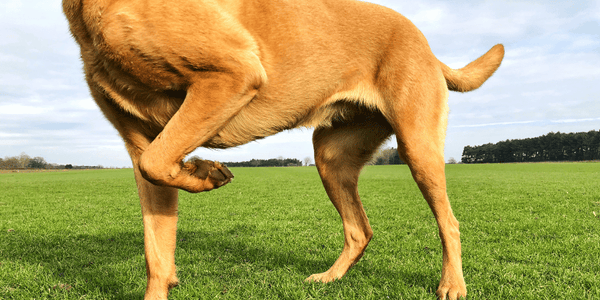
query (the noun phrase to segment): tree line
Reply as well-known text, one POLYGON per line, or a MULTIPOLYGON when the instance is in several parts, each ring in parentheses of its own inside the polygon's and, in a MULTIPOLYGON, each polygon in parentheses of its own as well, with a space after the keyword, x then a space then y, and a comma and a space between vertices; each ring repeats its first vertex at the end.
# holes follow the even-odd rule
MULTIPOLYGON (((307 157, 302 161, 292 158, 284 158, 280 157, 266 160, 258 159, 253 159, 249 161, 239 162, 225 162, 223 163, 229 167, 272 167, 307 166, 312 165, 312 158, 307 157)), ((386 149, 381 149, 374 154, 368 164, 373 165, 391 165, 404 164, 400 158, 397 149, 393 148, 384 148, 386 149)), ((194 158, 199 159, 196 155, 194 158)))
MULTIPOLYGON (((222 163, 229 167, 278 167, 305 166, 313 165, 311 156, 304 158, 303 161, 293 158, 284 158, 280 156, 279 158, 265 159, 252 159, 248 161, 236 162, 224 162, 222 163)), ((404 164, 400 158, 396 148, 384 148, 386 149, 381 149, 376 152, 368 163, 370 165, 391 165, 404 164)), ((189 161, 202 158, 197 156, 193 156, 187 160, 189 161)))
POLYGON ((249 161, 237 162, 224 162, 225 165, 229 167, 284 167, 301 166, 304 164, 300 160, 293 158, 274 158, 270 159, 253 159, 249 161))
POLYGON ((372 158, 368 164, 373 165, 393 165, 404 164, 404 162, 400 159, 399 154, 396 148, 391 147, 391 148, 380 149, 374 154, 372 158))
POLYGON ((527 162, 564 161, 575 161, 600 160, 600 131, 593 130, 588 132, 569 133, 551 132, 545 135, 533 138, 509 140, 499 142, 494 144, 490 143, 478 146, 466 146, 463 151, 462 158, 462 163, 494 163, 527 162))
MULTIPOLYGON (((285 158, 281 157, 269 159, 253 159, 249 161, 235 162, 223 162, 226 166, 231 167, 282 167, 301 166, 304 164, 300 160, 292 158, 285 158)), ((187 162, 191 162, 195 160, 203 160, 199 156, 195 155, 186 160, 187 162)), ((307 165, 311 162, 306 157, 305 161, 307 165)))
POLYGON ((0 158, 0 169, 8 170, 29 169, 103 169, 103 166, 80 166, 69 164, 63 164, 49 163, 42 157, 31 157, 24 152, 19 155, 10 157, 0 158))

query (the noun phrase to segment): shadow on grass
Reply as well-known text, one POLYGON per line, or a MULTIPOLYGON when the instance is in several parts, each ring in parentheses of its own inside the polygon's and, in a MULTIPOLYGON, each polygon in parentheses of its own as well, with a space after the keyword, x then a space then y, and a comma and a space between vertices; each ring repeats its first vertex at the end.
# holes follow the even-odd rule
POLYGON ((42 236, 15 231, 3 238, 3 245, 1 246, 2 260, 14 264, 14 268, 5 269, 6 274, 14 273, 15 281, 6 284, 12 286, 16 295, 36 296, 35 292, 44 295, 54 295, 61 293, 88 295, 104 295, 109 298, 116 299, 138 299, 143 297, 143 291, 142 286, 145 275, 145 269, 143 256, 143 233, 123 232, 117 234, 97 235, 81 234, 65 232, 65 235, 50 234, 42 236))
POLYGON ((184 261, 192 264, 194 259, 205 257, 219 259, 225 263, 234 265, 248 263, 264 268, 265 270, 294 267, 298 272, 305 273, 307 278, 311 273, 306 272, 322 272, 328 269, 338 256, 328 258, 318 253, 324 245, 319 242, 312 244, 297 236, 291 231, 284 233, 264 233, 256 232, 256 227, 252 225, 239 225, 215 232, 207 232, 195 230, 191 231, 182 230, 178 231, 178 250, 194 252, 195 256, 191 261, 184 261))
MULTIPOLYGON (((218 260, 225 266, 219 269, 223 274, 215 274, 215 280, 219 280, 220 275, 227 274, 227 281, 245 280, 249 273, 230 273, 228 268, 237 268, 246 264, 251 264, 254 272, 281 271, 294 277, 292 281, 299 277, 297 284, 301 285, 304 279, 315 273, 319 273, 328 270, 338 257, 342 249, 343 241, 328 241, 326 236, 306 238, 306 232, 302 235, 295 231, 289 231, 285 233, 276 233, 272 232, 265 234, 256 231, 256 226, 250 225, 238 225, 219 232, 185 231, 178 232, 178 249, 193 252, 193 256, 185 258, 181 255, 175 259, 182 270, 186 265, 192 265, 196 259, 218 260), (261 242, 262 237, 270 240, 266 242, 261 242)), ((398 242, 397 249, 383 249, 385 253, 370 252, 367 247, 367 255, 350 270, 343 280, 336 283, 337 286, 342 285, 348 288, 354 288, 358 285, 371 285, 374 289, 381 288, 393 290, 399 286, 408 289, 413 288, 436 292, 440 274, 437 270, 433 272, 425 268, 398 267, 390 264, 388 251, 395 252, 401 252, 405 256, 411 255, 402 251, 402 241, 398 242)), ((418 255, 428 256, 427 249, 418 255)), ((442 262, 440 253, 439 265, 440 271, 442 262)), ((186 276, 180 272, 181 277, 186 276)), ((372 243, 378 243, 375 239, 372 243)))
MULTIPOLYGON (((1 250, 2 260, 13 263, 15 268, 7 273, 20 271, 14 269, 27 270, 24 280, 8 283, 16 289, 28 289, 31 296, 35 289, 43 291, 50 296, 60 293, 69 293, 68 297, 78 298, 85 295, 95 295, 100 298, 115 299, 141 299, 144 294, 146 279, 143 251, 143 231, 93 235, 72 233, 67 232, 63 235, 52 234, 44 236, 15 232, 4 234, 1 250)), ((303 243, 303 246, 284 250, 277 246, 292 242, 292 236, 284 235, 267 235, 271 242, 259 244, 253 234, 253 227, 244 226, 226 230, 208 232, 199 230, 187 231, 178 231, 178 249, 192 255, 175 255, 188 258, 176 259, 181 268, 179 272, 179 277, 190 277, 180 271, 186 269, 185 265, 193 264, 194 260, 209 257, 218 258, 228 266, 250 263, 262 270, 293 269, 307 277, 311 274, 327 270, 337 257, 338 251, 332 256, 330 251, 322 255, 306 252, 302 248, 306 243, 297 239, 293 242, 303 243), (247 237, 233 238, 237 235, 247 235, 247 237)), ((409 287, 418 286, 431 290, 437 288, 436 278, 418 271, 408 270, 403 272, 393 271, 374 256, 375 263, 362 261, 350 271, 347 282, 360 281, 367 281, 375 288, 389 281, 390 286, 400 282, 409 287)), ((227 274, 229 280, 244 279, 248 274, 227 274)), ((221 269, 217 268, 216 272, 226 273, 226 268, 221 269)))

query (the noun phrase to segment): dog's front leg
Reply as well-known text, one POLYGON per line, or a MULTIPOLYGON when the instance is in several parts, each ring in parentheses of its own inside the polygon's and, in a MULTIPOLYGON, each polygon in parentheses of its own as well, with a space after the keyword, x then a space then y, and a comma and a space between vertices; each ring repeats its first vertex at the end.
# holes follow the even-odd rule
POLYGON ((174 256, 176 245, 177 214, 178 200, 178 193, 177 189, 169 187, 163 187, 154 185, 142 177, 134 161, 134 170, 142 209, 144 229, 144 242, 147 277, 147 287, 145 295, 146 300, 153 299, 167 299, 169 289, 178 284, 175 267, 174 256))
POLYGON ((151 139, 139 125, 139 123, 130 119, 128 114, 108 104, 111 100, 98 90, 101 90, 95 83, 90 82, 91 92, 94 98, 105 113, 113 123, 122 136, 132 161, 142 210, 144 230, 144 244, 147 278, 147 287, 144 299, 153 299, 167 300, 168 289, 178 284, 174 259, 176 239, 178 200, 178 189, 154 185, 145 179, 139 171, 139 162, 141 154, 149 146, 151 139))

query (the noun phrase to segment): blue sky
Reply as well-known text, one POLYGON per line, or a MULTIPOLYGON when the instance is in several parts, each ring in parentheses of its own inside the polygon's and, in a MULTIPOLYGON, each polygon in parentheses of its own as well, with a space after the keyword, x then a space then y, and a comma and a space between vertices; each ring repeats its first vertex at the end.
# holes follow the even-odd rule
MULTIPOLYGON (((481 55, 496 43, 503 43, 506 48, 505 60, 496 74, 478 90, 465 94, 451 93, 449 99, 450 113, 445 155, 459 160, 464 146, 543 135, 551 131, 574 132, 600 129, 600 1, 425 1, 371 1, 391 8, 411 19, 426 36, 435 55, 451 67, 459 68, 481 55)), ((77 46, 71 38, 58 0, 2 0, 0 4, 0 157, 19 155, 22 151, 31 156, 42 156, 49 162, 80 165, 131 166, 130 160, 117 133, 103 117, 92 100, 83 79, 77 46)), ((253 158, 271 158, 279 156, 302 159, 312 155, 311 129, 300 129, 281 133, 275 136, 237 148, 219 151, 200 149, 193 153, 204 158, 223 161, 241 161, 253 158)), ((393 139, 385 146, 396 146, 393 139)))

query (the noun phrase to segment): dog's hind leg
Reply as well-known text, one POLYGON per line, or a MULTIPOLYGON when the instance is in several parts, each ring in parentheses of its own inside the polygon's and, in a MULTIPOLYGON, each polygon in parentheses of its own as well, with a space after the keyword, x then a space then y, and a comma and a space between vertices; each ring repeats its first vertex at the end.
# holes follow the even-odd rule
POLYGON ((445 166, 442 149, 423 141, 422 136, 426 136, 432 132, 412 132, 409 139, 405 136, 399 141, 399 149, 400 157, 408 163, 413 176, 436 219, 443 248, 443 261, 441 281, 437 290, 437 294, 440 299, 446 299, 447 294, 451 300, 466 295, 466 287, 462 270, 461 250, 459 224, 452 211, 446 191, 445 166))
POLYGON ((342 123, 335 123, 330 127, 316 128, 313 137, 316 164, 327 194, 342 218, 345 242, 342 252, 331 268, 326 272, 310 276, 307 281, 329 282, 341 278, 361 257, 371 238, 373 233, 359 197, 357 186, 359 174, 363 166, 371 157, 374 152, 392 133, 392 129, 380 113, 367 116, 360 116, 353 120, 342 123))
POLYGON ((466 297, 466 286, 463 278, 459 224, 452 211, 446 190, 444 151, 445 135, 448 112, 447 100, 448 92, 442 76, 439 74, 415 83, 403 97, 398 97, 396 102, 391 102, 393 106, 387 113, 394 116, 390 122, 396 135, 398 143, 398 151, 401 159, 408 164, 413 177, 421 191, 436 219, 443 248, 443 260, 441 280, 436 293, 440 299, 457 299, 461 297, 466 297))

